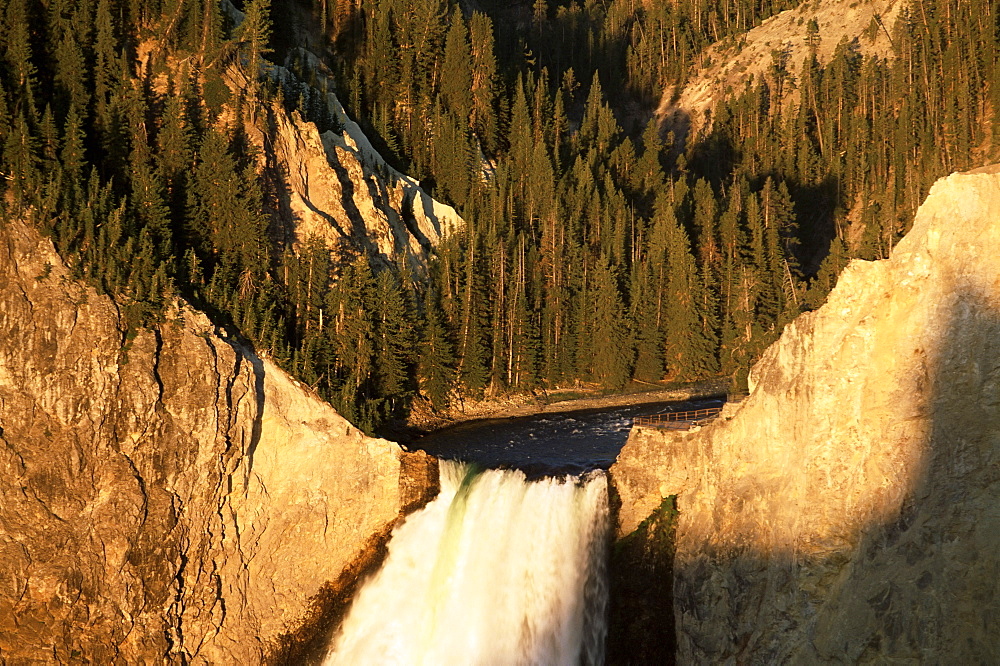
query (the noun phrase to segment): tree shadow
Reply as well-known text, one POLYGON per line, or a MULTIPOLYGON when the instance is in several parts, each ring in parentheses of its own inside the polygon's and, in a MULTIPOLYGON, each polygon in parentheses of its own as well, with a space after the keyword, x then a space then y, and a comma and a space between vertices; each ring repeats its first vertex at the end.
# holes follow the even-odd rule
POLYGON ((666 112, 659 116, 659 127, 661 138, 665 140, 664 149, 667 164, 674 164, 678 156, 684 153, 692 126, 692 119, 689 113, 684 109, 674 106, 673 100, 666 112))
POLYGON ((910 659, 941 663, 991 663, 1000 655, 1000 599, 997 595, 1000 572, 1000 370, 1000 298, 976 285, 957 285, 947 306, 947 325, 927 368, 925 389, 927 436, 922 459, 911 461, 912 482, 896 513, 865 527, 826 601, 817 607, 812 653, 822 659, 845 657, 849 660, 910 659), (846 651, 841 635, 850 636, 846 651))
POLYGON ((263 143, 265 191, 265 205, 270 213, 269 233, 280 247, 290 246, 294 241, 295 216, 291 206, 291 190, 287 166, 279 159, 275 147, 278 136, 278 121, 273 108, 265 105, 265 139, 263 143))
POLYGON ((837 237, 836 216, 845 209, 840 180, 834 173, 828 173, 821 181, 814 183, 802 183, 786 180, 795 208, 797 221, 799 228, 796 236, 799 243, 796 254, 800 268, 806 275, 814 275, 830 252, 831 243, 837 237))

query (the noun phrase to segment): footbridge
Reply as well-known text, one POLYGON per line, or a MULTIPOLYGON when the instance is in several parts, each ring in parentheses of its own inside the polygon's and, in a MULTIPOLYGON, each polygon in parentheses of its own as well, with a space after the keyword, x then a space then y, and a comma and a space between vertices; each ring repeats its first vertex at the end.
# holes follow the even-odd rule
POLYGON ((679 412, 667 412, 646 416, 636 417, 633 422, 633 426, 655 427, 674 430, 687 430, 695 426, 705 425, 715 419, 722 411, 722 407, 715 407, 679 412))

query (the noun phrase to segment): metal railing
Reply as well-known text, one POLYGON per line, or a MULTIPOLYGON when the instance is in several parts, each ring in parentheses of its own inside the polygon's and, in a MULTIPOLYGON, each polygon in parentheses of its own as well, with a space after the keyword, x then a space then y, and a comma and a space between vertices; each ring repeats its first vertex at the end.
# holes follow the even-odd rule
POLYGON ((716 418, 722 411, 721 406, 681 412, 668 412, 646 416, 636 417, 633 422, 633 426, 649 426, 680 430, 686 430, 692 427, 706 424, 716 418))

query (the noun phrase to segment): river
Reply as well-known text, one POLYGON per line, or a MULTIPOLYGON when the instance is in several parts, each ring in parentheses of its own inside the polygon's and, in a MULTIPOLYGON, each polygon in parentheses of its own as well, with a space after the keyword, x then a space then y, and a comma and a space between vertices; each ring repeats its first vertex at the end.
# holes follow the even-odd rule
POLYGON ((460 423, 412 441, 408 448, 421 449, 439 458, 470 462, 486 468, 521 469, 530 478, 569 474, 576 475, 596 469, 609 469, 626 441, 634 418, 669 411, 682 411, 722 406, 724 399, 700 399, 686 402, 654 403, 500 419, 489 419, 460 423))

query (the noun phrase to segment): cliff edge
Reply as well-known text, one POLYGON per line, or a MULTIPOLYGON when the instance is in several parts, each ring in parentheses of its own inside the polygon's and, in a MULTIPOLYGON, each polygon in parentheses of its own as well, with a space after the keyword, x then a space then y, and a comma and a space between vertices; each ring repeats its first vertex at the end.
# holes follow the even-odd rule
POLYGON ((365 437, 330 407, 269 362, 217 330, 203 314, 179 304, 157 327, 128 333, 114 301, 71 279, 50 243, 23 223, 0 222, 0 505, 0 660, 9 663, 141 663, 159 661, 190 663, 259 663, 316 612, 322 590, 357 563, 403 512, 436 492, 436 464, 423 454, 406 454, 393 442, 365 437))
POLYGON ((629 534, 669 496, 675 495, 679 513, 672 573, 678 662, 787 663, 905 661, 936 663, 987 663, 1000 654, 1000 605, 996 596, 1000 567, 1000 254, 1000 172, 987 169, 940 179, 919 210, 912 229, 886 261, 850 263, 823 308, 800 316, 752 369, 750 396, 698 431, 680 432, 637 427, 610 472, 620 500, 619 535, 629 534))

